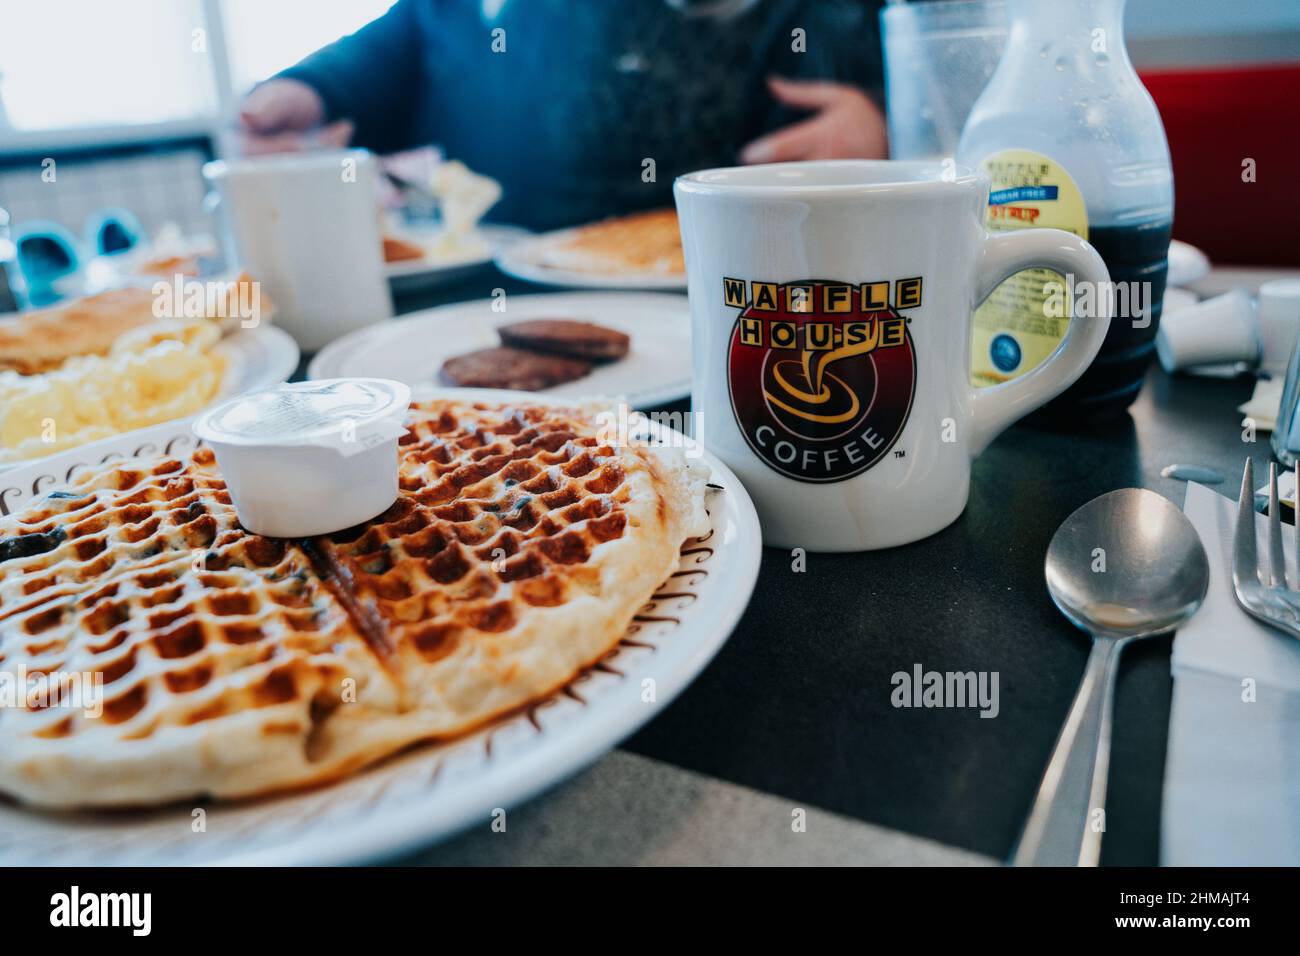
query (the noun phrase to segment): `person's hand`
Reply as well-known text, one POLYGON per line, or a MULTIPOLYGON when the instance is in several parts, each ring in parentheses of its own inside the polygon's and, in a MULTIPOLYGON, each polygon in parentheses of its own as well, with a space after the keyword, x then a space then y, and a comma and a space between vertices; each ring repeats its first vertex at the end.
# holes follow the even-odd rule
POLYGON ((814 111, 814 115, 749 143, 740 152, 741 161, 750 164, 803 160, 859 158, 872 159, 887 158, 888 150, 885 119, 878 107, 858 87, 826 81, 790 80, 772 76, 767 83, 775 99, 790 106, 814 111))
POLYGON ((251 91, 240 108, 240 131, 239 142, 242 152, 248 155, 292 151, 311 148, 340 148, 348 145, 354 126, 346 119, 321 127, 325 106, 320 96, 310 85, 294 79, 279 78, 267 81, 251 91))

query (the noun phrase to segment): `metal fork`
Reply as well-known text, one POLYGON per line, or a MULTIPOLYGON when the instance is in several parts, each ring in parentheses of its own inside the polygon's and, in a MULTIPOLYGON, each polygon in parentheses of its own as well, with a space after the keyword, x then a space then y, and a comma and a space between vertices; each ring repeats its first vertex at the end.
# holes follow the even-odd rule
MULTIPOLYGON (((1268 549, 1269 554, 1267 570, 1257 559, 1255 525, 1253 460, 1248 458, 1245 465, 1234 540, 1233 585, 1237 601, 1247 613, 1300 639, 1300 532, 1293 542, 1297 573, 1297 589, 1289 588, 1286 573, 1277 480, 1277 465, 1271 462, 1269 470, 1268 549)), ((1297 495, 1300 496, 1300 461, 1296 465, 1297 495)))

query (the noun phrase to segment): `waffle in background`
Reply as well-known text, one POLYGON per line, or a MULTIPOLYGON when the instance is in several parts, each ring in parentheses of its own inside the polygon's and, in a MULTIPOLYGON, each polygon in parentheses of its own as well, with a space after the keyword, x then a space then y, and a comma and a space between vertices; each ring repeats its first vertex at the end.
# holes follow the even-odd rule
POLYGON ((685 268, 678 221, 675 209, 660 209, 610 219, 580 227, 556 238, 552 244, 541 250, 540 264, 552 268, 606 274, 645 273, 660 275, 685 274, 685 268))

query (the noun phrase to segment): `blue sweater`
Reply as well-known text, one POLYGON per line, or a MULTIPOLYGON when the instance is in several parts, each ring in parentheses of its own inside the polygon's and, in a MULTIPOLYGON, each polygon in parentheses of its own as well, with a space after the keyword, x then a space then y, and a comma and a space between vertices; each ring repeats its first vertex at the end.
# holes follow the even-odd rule
POLYGON ((800 117, 774 102, 763 83, 768 74, 847 81, 873 92, 879 89, 881 69, 875 3, 855 0, 721 0, 740 10, 729 17, 690 15, 676 8, 710 6, 699 0, 399 0, 387 14, 282 73, 310 84, 323 96, 329 120, 348 117, 357 124, 353 143, 383 153, 430 143, 502 183, 505 195, 489 218, 537 229, 550 229, 638 209, 670 205, 672 179, 683 171, 735 163, 738 149, 752 139, 800 117), (795 52, 796 29, 802 30, 805 52, 795 52), (646 159, 654 159, 654 180, 646 181, 646 159))

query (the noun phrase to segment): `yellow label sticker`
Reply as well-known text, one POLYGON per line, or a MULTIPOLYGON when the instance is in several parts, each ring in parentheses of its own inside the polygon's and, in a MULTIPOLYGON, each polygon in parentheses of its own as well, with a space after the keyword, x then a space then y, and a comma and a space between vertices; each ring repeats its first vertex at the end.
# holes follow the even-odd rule
MULTIPOLYGON (((1070 304, 1063 292, 1065 278, 1048 269, 1031 269, 1015 274, 999 285, 975 314, 972 347, 972 382, 978 386, 991 386, 1024 375, 1050 356, 1064 337, 1069 322, 1070 304)), ((1057 228, 1088 239, 1088 219, 1085 201, 1075 181, 1061 165, 1043 154, 1013 148, 988 156, 981 165, 991 179, 987 226, 992 233, 1030 228, 1057 228)))

